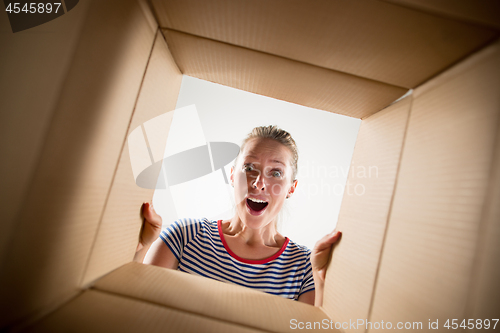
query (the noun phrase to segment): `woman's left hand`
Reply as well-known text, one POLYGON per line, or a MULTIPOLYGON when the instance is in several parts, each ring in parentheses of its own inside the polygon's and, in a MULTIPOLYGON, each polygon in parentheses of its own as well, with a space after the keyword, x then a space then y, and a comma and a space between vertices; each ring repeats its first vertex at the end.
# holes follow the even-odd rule
POLYGON ((311 263, 313 272, 316 273, 319 278, 324 281, 326 275, 326 271, 329 257, 332 249, 332 245, 341 237, 341 232, 335 230, 326 235, 316 243, 312 251, 311 256, 311 263))
POLYGON ((332 250, 332 246, 341 236, 341 232, 335 230, 331 233, 326 235, 316 243, 311 253, 311 262, 315 287, 313 304, 319 307, 323 305, 323 297, 325 280, 329 257, 332 250))

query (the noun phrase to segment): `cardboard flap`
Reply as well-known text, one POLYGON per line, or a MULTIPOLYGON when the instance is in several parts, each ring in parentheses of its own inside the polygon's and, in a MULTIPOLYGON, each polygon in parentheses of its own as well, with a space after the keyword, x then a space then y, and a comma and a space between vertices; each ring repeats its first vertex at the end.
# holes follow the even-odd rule
MULTIPOLYGON (((488 318, 482 313, 466 313, 465 309, 474 301, 475 285, 493 282, 484 275, 497 274, 495 270, 479 265, 479 261, 492 262, 495 258, 498 266, 498 252, 491 244, 485 232, 498 230, 498 219, 494 225, 487 209, 494 191, 488 190, 495 166, 494 161, 500 117, 500 101, 498 91, 500 84, 500 49, 495 46, 484 55, 479 55, 480 62, 471 61, 467 66, 459 66, 452 76, 446 76, 437 84, 429 84, 430 90, 425 89, 414 99, 390 218, 375 290, 370 321, 381 321, 422 322, 425 330, 429 321, 443 324, 449 319, 456 318, 459 323, 466 318, 488 318), (467 316, 474 314, 478 317, 467 316)), ((498 292, 498 280, 491 285, 485 285, 487 293, 482 292, 482 307, 492 298, 491 305, 499 302, 494 299, 498 292)))
MULTIPOLYGON (((401 154, 409 116, 412 97, 410 96, 363 121, 360 128, 353 156, 351 168, 342 203, 337 229, 343 232, 342 239, 334 251, 327 273, 325 286, 324 309, 335 321, 344 322, 368 318, 373 295, 372 293, 380 260, 386 230, 389 217, 401 154)), ((349 328, 345 331, 356 331, 349 328)), ((357 331, 364 331, 364 328, 357 331)))
MULTIPOLYGON (((155 36, 136 0, 121 1, 93 1, 90 5, 75 49, 63 84, 59 91, 59 98, 43 140, 43 147, 39 150, 36 164, 30 174, 30 181, 12 232, 9 236, 10 245, 1 269, 0 281, 0 327, 12 324, 29 316, 36 316, 56 304, 60 304, 77 293, 84 273, 127 132, 155 36)), ((22 98, 30 99, 29 95, 41 93, 33 89, 22 98)), ((83 7, 77 6, 69 14, 79 11, 83 7)), ((37 105, 33 104, 32 108, 37 111, 37 105)), ((23 117, 30 118, 25 112, 23 117)), ((8 112, 18 112, 14 109, 8 112)))
POLYGON ((101 332, 105 333, 114 332, 128 332, 132 333, 141 332, 179 332, 196 333, 201 332, 218 333, 222 332, 235 333, 254 333, 263 331, 209 318, 191 313, 169 308, 139 300, 98 291, 88 290, 31 328, 26 332, 63 332, 79 332, 83 333, 94 332, 101 332))
MULTIPOLYGON (((153 190, 139 187, 133 176, 133 161, 141 160, 136 156, 131 156, 129 141, 122 148, 116 171, 96 237, 93 246, 91 255, 81 285, 85 285, 116 268, 129 262, 134 255, 137 246, 142 220, 139 215, 141 204, 153 196, 153 190)), ((175 107, 178 93, 181 85, 182 75, 173 60, 162 34, 158 31, 144 78, 127 134, 149 121, 155 122, 160 116, 171 121, 175 107)), ((151 131, 145 132, 150 146, 157 143, 159 150, 163 152, 170 127, 165 125, 163 120, 158 131, 162 136, 152 136, 151 131)), ((152 164, 147 148, 142 151, 147 155, 146 165, 152 164)), ((141 129, 140 136, 143 141, 145 137, 141 129)))
POLYGON ((116 270, 97 281, 93 287, 94 289, 133 298, 224 321, 273 332, 287 332, 293 330, 293 320, 300 322, 325 322, 330 323, 330 319, 320 308, 235 285, 228 284, 181 272, 144 264, 130 263, 116 270))
MULTIPOLYGON (((303 1, 299 0, 247 1, 215 0, 152 0, 161 27, 170 29, 299 61, 305 63, 407 88, 413 88, 437 74, 485 44, 495 36, 495 31, 471 24, 425 12, 381 1, 367 0, 317 0, 303 1)), ((441 3, 448 2, 451 9, 456 3, 469 2, 468 8, 480 8, 485 1, 460 1, 401 0, 397 2, 433 2, 429 6, 441 7, 441 3)), ((265 79, 271 79, 272 75, 267 75, 265 79)), ((245 80, 253 81, 247 76, 245 80)))
POLYGON ((408 89, 300 62, 277 56, 196 36, 166 29, 163 31, 169 47, 176 62, 183 74, 235 88, 293 103, 358 118, 364 118, 382 109, 406 93, 408 89))

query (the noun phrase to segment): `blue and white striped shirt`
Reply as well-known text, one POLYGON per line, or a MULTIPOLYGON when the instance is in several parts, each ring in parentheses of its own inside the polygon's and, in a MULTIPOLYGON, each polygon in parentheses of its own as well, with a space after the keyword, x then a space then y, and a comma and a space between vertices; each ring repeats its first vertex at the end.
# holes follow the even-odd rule
POLYGON ((283 297, 296 300, 303 293, 314 290, 314 283, 310 259, 311 251, 305 247, 297 244, 287 238, 280 251, 271 257, 261 260, 252 260, 240 258, 229 249, 222 233, 221 226, 221 221, 210 221, 206 219, 182 219, 175 222, 161 232, 160 237, 170 249, 179 262, 178 270, 185 272, 247 287, 283 297))

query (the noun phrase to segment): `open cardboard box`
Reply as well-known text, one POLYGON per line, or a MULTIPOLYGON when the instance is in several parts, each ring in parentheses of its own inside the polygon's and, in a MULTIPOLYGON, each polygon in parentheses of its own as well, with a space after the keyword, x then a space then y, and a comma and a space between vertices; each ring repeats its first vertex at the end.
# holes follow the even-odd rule
POLYGON ((13 35, 6 15, 1 14, 0 55, 1 150, 2 164, 0 251, 2 260, 0 284, 1 326, 4 330, 61 331, 279 332, 296 330, 319 321, 322 329, 340 327, 341 331, 375 331, 377 323, 421 322, 423 331, 436 321, 442 331, 447 319, 494 319, 500 317, 500 193, 500 90, 500 47, 496 39, 500 25, 500 9, 497 1, 358 0, 270 1, 189 0, 131 0, 81 1, 72 11, 49 23, 13 35), (154 193, 134 185, 126 141, 129 132, 151 118, 174 109, 183 74, 283 100, 362 119, 352 166, 378 166, 378 178, 348 180, 353 185, 361 181, 367 190, 363 196, 344 196, 338 226, 344 237, 336 247, 329 266, 322 309, 239 287, 155 267, 132 263, 141 224, 138 207, 154 193), (372 329, 347 323, 370 320, 372 329), (410 88, 414 92, 395 103, 410 88))

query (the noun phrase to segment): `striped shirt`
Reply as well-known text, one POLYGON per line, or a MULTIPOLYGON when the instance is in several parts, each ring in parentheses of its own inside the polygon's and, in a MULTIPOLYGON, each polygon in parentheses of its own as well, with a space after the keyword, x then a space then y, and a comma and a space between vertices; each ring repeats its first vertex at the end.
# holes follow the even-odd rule
POLYGON ((301 246, 286 238, 284 245, 274 256, 261 260, 252 260, 240 258, 229 249, 222 233, 221 221, 210 221, 206 219, 182 219, 175 222, 161 232, 160 237, 179 261, 178 270, 189 273, 255 289, 268 293, 295 300, 302 294, 315 289, 310 260, 311 251, 305 247, 301 246))

